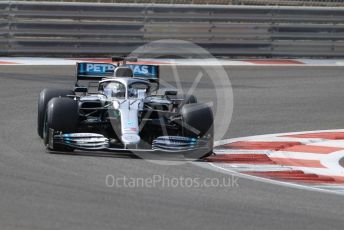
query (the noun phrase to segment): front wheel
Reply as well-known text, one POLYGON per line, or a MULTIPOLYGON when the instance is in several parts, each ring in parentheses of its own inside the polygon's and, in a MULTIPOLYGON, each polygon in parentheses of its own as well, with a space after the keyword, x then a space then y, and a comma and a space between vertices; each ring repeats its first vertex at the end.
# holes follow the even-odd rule
POLYGON ((199 103, 189 104, 184 105, 181 109, 182 123, 183 124, 182 131, 184 136, 203 139, 208 139, 208 148, 201 152, 197 153, 197 158, 204 158, 211 155, 213 153, 214 131, 214 119, 212 110, 207 104, 199 103))
POLYGON ((47 105, 50 100, 55 97, 59 97, 69 95, 74 95, 74 93, 72 90, 60 89, 43 89, 40 93, 38 101, 37 121, 37 129, 38 135, 42 138, 43 138, 43 134, 44 118, 47 108, 47 105))
POLYGON ((78 112, 78 102, 70 98, 54 98, 49 101, 45 115, 44 120, 44 128, 43 137, 44 143, 48 150, 59 151, 73 151, 74 149, 70 147, 59 144, 55 144, 51 139, 55 132, 69 133, 73 133, 77 132, 79 115, 78 112))

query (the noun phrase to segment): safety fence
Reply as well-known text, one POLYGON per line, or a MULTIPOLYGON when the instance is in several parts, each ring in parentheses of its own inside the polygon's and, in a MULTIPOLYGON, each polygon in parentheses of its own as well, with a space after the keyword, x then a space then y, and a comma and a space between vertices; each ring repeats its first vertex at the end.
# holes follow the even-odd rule
POLYGON ((80 2, 103 3, 134 3, 138 4, 142 3, 169 4, 192 4, 225 5, 272 5, 303 6, 324 6, 331 7, 344 6, 343 0, 21 0, 24 1, 38 1, 61 2, 80 2))
MULTIPOLYGON (((146 4, 112 4, 25 2, 6 1, 0 3, 0 55, 7 56, 40 56, 44 55, 53 56, 101 56, 117 54, 126 54, 138 47, 153 41, 161 39, 177 39, 190 41, 199 45, 210 51, 214 55, 235 57, 242 56, 286 57, 344 57, 344 9, 320 7, 311 8, 307 7, 244 6, 184 5, 146 4)), ((156 50, 163 55, 165 50, 156 50)))

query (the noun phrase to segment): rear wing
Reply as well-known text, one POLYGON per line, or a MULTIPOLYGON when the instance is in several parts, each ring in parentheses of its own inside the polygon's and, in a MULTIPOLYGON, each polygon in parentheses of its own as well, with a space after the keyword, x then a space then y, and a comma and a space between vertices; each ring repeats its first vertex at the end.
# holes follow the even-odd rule
MULTIPOLYGON (((114 71, 119 66, 109 63, 95 63, 83 62, 81 63, 77 63, 76 76, 77 74, 77 80, 101 80, 102 78, 111 77, 114 75, 114 71)), ((138 78, 147 80, 155 82, 159 82, 159 65, 131 64, 124 65, 132 69, 134 78, 138 78)))

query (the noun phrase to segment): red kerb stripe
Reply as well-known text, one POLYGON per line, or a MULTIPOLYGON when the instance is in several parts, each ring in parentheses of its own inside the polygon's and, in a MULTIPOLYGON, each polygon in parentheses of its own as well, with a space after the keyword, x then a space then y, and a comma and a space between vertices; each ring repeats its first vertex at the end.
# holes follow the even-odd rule
POLYGON ((281 137, 287 137, 304 138, 318 138, 323 139, 336 140, 340 140, 344 139, 344 132, 320 132, 316 133, 313 133, 301 134, 285 135, 281 137))
POLYGON ((218 155, 211 156, 205 159, 210 162, 225 163, 236 163, 255 164, 274 164, 274 162, 270 160, 270 158, 264 154, 216 154, 218 155))
POLYGON ((307 183, 337 183, 337 182, 334 178, 330 176, 326 176, 308 173, 303 173, 305 172, 297 170, 295 171, 277 171, 261 172, 257 171, 253 172, 246 172, 246 174, 271 178, 274 179, 285 180, 289 180, 307 183))
POLYGON ((229 149, 234 149, 253 150, 281 150, 285 148, 290 147, 297 145, 301 145, 301 143, 299 142, 277 142, 259 141, 237 141, 239 142, 235 142, 216 147, 220 149, 222 148, 229 149))
POLYGON ((0 60, 0 64, 21 64, 19 63, 13 62, 1 61, 0 60))

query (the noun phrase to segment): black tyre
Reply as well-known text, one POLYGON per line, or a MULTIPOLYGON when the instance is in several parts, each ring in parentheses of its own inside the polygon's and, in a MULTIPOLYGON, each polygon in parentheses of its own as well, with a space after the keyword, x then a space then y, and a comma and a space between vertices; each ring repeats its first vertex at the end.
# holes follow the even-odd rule
POLYGON ((38 101, 38 105, 37 124, 37 130, 38 134, 42 139, 43 137, 44 115, 45 115, 46 109, 48 103, 52 98, 57 97, 69 95, 74 95, 74 93, 72 90, 58 89, 43 89, 40 93, 38 101))
POLYGON ((212 109, 207 105, 205 104, 198 103, 194 104, 188 104, 184 105, 181 109, 181 113, 183 121, 183 123, 185 123, 184 131, 184 135, 186 134, 187 136, 196 137, 202 137, 205 135, 214 133, 213 132, 213 125, 214 121, 212 109))
POLYGON ((66 133, 73 133, 77 132, 79 119, 78 106, 78 102, 70 98, 52 98, 48 103, 44 121, 44 130, 43 135, 44 143, 49 150, 60 151, 73 151, 73 149, 69 147, 63 146, 57 144, 49 145, 49 139, 51 136, 50 130, 59 131, 66 133))
POLYGON ((208 105, 200 103, 194 104, 188 104, 184 105, 181 109, 181 113, 183 121, 183 135, 185 136, 199 138, 205 137, 209 138, 209 146, 208 150, 198 155, 198 158, 203 158, 208 156, 212 154, 213 149, 214 131, 214 119, 212 109, 208 105))
POLYGON ((182 95, 177 95, 177 99, 178 98, 184 99, 183 104, 192 104, 197 103, 197 99, 196 96, 192 95, 188 95, 180 94, 182 95))
POLYGON ((177 109, 178 109, 178 110, 184 106, 184 105, 189 104, 193 104, 197 103, 197 99, 196 96, 192 95, 179 94, 174 96, 169 96, 170 99, 180 100, 177 105, 178 106, 174 108, 177 109))

